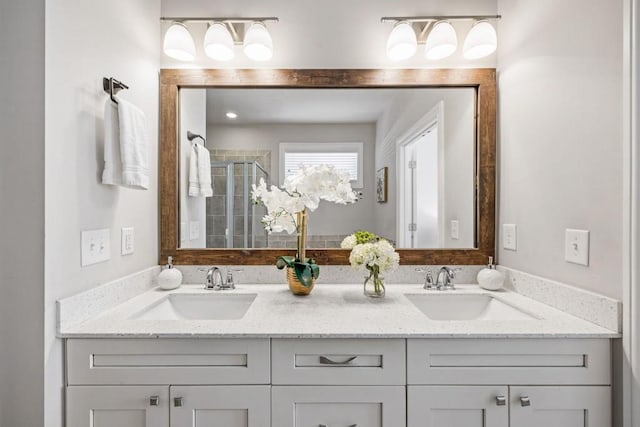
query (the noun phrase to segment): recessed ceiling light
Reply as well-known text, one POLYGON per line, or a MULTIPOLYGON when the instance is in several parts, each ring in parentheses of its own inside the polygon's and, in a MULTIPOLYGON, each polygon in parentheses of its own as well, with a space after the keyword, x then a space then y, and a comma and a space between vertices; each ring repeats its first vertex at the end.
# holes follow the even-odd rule
POLYGON ((230 112, 226 112, 226 114, 225 114, 228 119, 236 119, 238 117, 237 113, 229 111, 230 112))

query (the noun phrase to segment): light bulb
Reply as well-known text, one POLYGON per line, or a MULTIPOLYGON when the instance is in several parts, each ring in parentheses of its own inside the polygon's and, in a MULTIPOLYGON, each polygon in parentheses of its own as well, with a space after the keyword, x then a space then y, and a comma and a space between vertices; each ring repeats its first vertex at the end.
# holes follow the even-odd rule
POLYGON ((417 49, 417 38, 412 26, 409 22, 404 21, 396 24, 389 36, 387 43, 387 54, 388 58, 394 61, 398 61, 407 59, 413 56, 417 49))
POLYGON ((225 25, 219 22, 214 22, 208 29, 205 35, 204 42, 204 48, 206 55, 212 59, 222 61, 228 61, 234 58, 234 41, 229 31, 225 25))
POLYGON ((265 25, 261 22, 253 22, 247 31, 244 38, 243 49, 244 53, 251 59, 257 61, 265 61, 271 59, 273 52, 273 46, 272 39, 265 25))
POLYGON ((495 28, 488 21, 480 21, 473 26, 466 37, 463 47, 463 54, 466 59, 478 59, 492 54, 497 48, 497 36, 495 28))
POLYGON ((428 60, 436 60, 443 59, 453 54, 457 48, 457 36, 454 28, 448 21, 440 21, 435 24, 430 33, 427 39, 425 47, 425 55, 428 60))
POLYGON ((164 53, 168 56, 175 59, 183 61, 193 61, 196 55, 196 51, 194 42, 192 36, 184 25, 180 23, 173 23, 169 28, 165 34, 163 44, 164 53))

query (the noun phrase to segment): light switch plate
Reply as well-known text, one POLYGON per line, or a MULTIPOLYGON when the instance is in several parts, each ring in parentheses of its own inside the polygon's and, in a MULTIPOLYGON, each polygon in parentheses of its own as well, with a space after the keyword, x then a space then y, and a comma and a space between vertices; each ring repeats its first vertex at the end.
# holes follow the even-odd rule
POLYGON ((503 224, 502 244, 504 249, 508 250, 517 251, 517 228, 515 224, 503 224))
POLYGON ((99 230, 90 230, 81 232, 81 266, 86 266, 106 261, 110 259, 110 229, 101 229, 99 230))
POLYGON ((566 229, 565 236, 565 260, 568 262, 588 266, 589 264, 589 230, 566 229))
POLYGON ((459 238, 459 221, 457 220, 451 220, 451 239, 454 240, 458 240, 459 238))
POLYGON ((191 221, 189 225, 189 230, 190 240, 195 240, 199 238, 200 232, 200 225, 199 221, 191 221))
POLYGON ((126 255, 133 254, 135 249, 134 234, 134 227, 123 227, 121 231, 121 255, 126 255))

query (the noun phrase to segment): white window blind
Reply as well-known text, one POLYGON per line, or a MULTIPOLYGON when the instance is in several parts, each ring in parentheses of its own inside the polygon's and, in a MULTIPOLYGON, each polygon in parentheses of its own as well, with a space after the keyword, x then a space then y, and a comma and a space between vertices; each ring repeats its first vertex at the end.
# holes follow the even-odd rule
POLYGON ((311 166, 325 164, 332 165, 341 170, 347 171, 355 188, 362 188, 362 159, 363 147, 361 143, 280 143, 280 166, 282 181, 287 177, 297 173, 301 165, 311 166))

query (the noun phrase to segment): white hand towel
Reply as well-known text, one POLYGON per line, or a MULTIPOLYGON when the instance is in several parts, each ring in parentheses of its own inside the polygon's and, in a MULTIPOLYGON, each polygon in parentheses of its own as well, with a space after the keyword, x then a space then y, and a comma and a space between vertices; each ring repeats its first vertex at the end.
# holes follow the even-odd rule
POLYGON ((120 149, 120 140, 117 105, 107 98, 104 110, 104 168, 102 176, 102 183, 110 185, 120 185, 122 182, 122 165, 120 149))
POLYGON ((200 188, 198 176, 198 153, 197 144, 192 144, 191 146, 189 162, 188 194, 189 196, 194 197, 200 197, 200 188))
POLYGON ((122 185, 132 188, 139 189, 148 189, 149 185, 148 152, 148 139, 146 125, 146 119, 143 111, 134 105, 124 100, 118 99, 118 116, 120 131, 120 146, 122 165, 122 185))
POLYGON ((211 162, 210 153, 208 149, 202 145, 198 144, 195 144, 197 148, 198 154, 198 178, 200 190, 200 195, 204 197, 212 197, 213 193, 211 178, 211 162))

